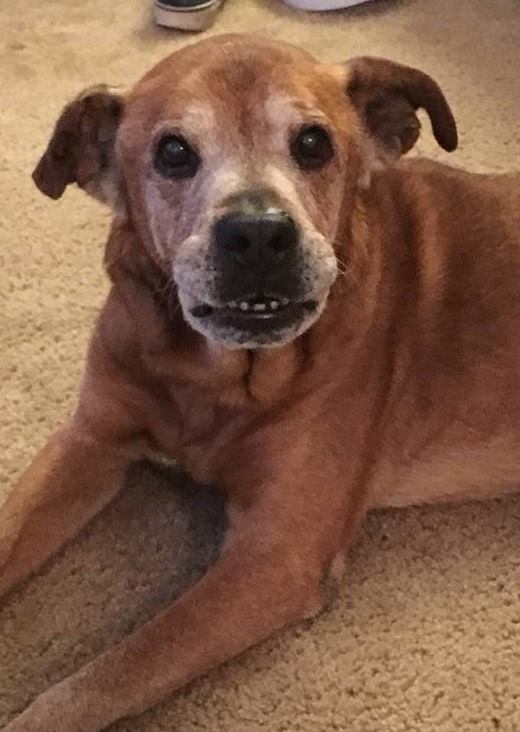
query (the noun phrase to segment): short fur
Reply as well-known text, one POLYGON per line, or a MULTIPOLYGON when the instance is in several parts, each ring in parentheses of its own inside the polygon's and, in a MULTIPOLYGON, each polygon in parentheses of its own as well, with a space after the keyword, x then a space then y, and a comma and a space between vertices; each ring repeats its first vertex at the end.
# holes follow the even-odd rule
POLYGON ((98 732, 122 717, 140 713, 189 681, 283 627, 321 611, 326 578, 341 572, 342 560, 365 513, 372 507, 487 497, 515 489, 520 480, 520 339, 520 175, 479 176, 423 160, 397 162, 418 138, 417 107, 428 111, 438 144, 451 151, 457 144, 455 121, 439 87, 423 73, 380 59, 358 59, 341 66, 321 65, 299 49, 250 37, 224 36, 185 48, 158 64, 129 94, 116 96, 101 88, 86 93, 66 108, 34 176, 39 188, 55 199, 73 181, 114 208, 114 220, 106 251, 106 267, 113 286, 94 330, 77 408, 69 422, 58 430, 15 487, 0 512, 0 593, 5 593, 35 571, 120 491, 130 462, 162 453, 175 458, 199 481, 216 484, 227 497, 230 525, 220 560, 195 587, 135 633, 45 693, 8 725, 5 732, 98 732), (189 271, 203 290, 208 221, 250 181, 269 187, 290 209, 304 231, 312 267, 322 267, 317 252, 334 259, 334 276, 324 292, 320 315, 281 346, 268 348, 229 348, 188 325, 173 274, 180 251, 189 259, 189 271), (204 166, 196 181, 180 185, 155 180, 150 165, 150 142, 165 125, 201 126, 204 166), (334 132, 335 159, 318 174, 302 173, 283 155, 283 140, 298 117, 317 116, 334 132), (196 232, 196 249, 185 250, 196 232))

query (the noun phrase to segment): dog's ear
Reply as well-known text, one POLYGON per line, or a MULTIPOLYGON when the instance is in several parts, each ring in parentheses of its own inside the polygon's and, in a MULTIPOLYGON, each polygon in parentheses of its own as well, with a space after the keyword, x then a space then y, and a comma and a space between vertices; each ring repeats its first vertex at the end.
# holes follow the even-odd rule
POLYGON ((415 112, 420 108, 424 109, 429 116, 436 141, 444 149, 451 152, 457 147, 457 128, 452 112, 440 88, 433 79, 421 71, 383 59, 370 57, 359 57, 351 60, 347 66, 347 93, 360 115, 365 128, 378 147, 378 151, 387 161, 395 159, 407 152, 415 145, 420 133, 420 122, 415 112))
POLYGON ((33 173, 33 179, 40 190, 45 194, 54 199, 60 198, 68 184, 76 183, 97 199, 115 206, 120 194, 120 182, 116 164, 115 147, 116 136, 123 109, 123 101, 121 97, 112 93, 105 87, 97 87, 86 91, 65 107, 58 120, 46 150, 33 173))

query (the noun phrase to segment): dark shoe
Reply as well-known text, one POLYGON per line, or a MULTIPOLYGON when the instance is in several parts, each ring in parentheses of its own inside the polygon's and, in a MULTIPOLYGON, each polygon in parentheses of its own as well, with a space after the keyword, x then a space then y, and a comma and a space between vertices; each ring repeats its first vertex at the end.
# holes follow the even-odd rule
POLYGON ((189 31, 202 31, 209 27, 214 21, 224 0, 155 0, 155 19, 158 25, 189 31))

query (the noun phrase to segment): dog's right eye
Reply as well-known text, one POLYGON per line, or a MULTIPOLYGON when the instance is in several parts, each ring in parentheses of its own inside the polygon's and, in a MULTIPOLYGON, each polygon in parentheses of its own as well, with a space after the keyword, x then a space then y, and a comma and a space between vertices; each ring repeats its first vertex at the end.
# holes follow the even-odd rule
POLYGON ((189 178, 193 177, 196 173, 200 164, 200 157, 183 137, 175 135, 167 135, 160 140, 157 145, 154 158, 154 165, 156 169, 163 177, 176 179, 189 178))

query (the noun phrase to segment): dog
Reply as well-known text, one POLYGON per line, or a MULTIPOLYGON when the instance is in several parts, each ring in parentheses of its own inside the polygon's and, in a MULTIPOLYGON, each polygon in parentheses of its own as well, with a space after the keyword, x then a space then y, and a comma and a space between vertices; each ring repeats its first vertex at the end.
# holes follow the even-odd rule
POLYGON ((452 112, 438 85, 425 73, 381 58, 361 57, 339 65, 321 64, 300 48, 251 36, 216 36, 181 49, 158 64, 126 95, 101 87, 90 89, 64 108, 33 178, 43 193, 57 200, 73 182, 112 208, 113 218, 104 261, 112 286, 93 333, 76 410, 68 422, 58 429, 9 495, 0 512, 0 593, 5 594, 36 570, 119 493, 130 463, 163 455, 176 460, 200 483, 217 485, 227 500, 229 527, 219 558, 199 583, 137 631, 46 692, 5 728, 6 732, 95 732, 155 705, 183 685, 286 626, 318 615, 342 572, 345 555, 367 510, 377 507, 484 498, 515 490, 520 481, 520 175, 477 175, 419 158, 401 161, 420 136, 419 108, 428 114, 436 141, 447 152, 457 148, 457 130, 452 112))

